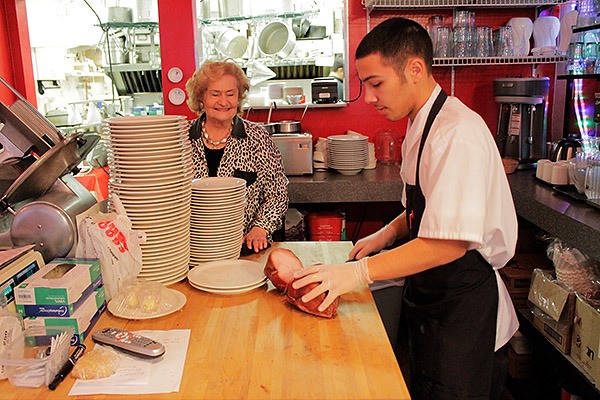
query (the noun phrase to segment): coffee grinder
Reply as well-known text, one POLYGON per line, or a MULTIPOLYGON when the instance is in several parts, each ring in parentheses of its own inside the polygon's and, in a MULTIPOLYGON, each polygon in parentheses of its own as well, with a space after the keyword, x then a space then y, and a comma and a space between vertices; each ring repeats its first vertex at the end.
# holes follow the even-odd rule
POLYGON ((546 149, 546 105, 549 92, 550 82, 548 77, 530 78, 498 78, 494 80, 494 99, 500 106, 496 140, 501 156, 515 159, 519 161, 519 169, 533 168, 538 159, 547 158, 546 149))

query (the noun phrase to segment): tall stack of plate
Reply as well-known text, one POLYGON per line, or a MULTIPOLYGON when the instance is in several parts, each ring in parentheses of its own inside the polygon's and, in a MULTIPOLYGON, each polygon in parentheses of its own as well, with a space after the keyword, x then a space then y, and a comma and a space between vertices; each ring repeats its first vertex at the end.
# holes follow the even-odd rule
POLYGON ((239 258, 242 243, 246 200, 246 180, 232 177, 207 177, 192 180, 192 189, 190 237, 190 264, 197 265, 210 261, 225 260, 230 260, 239 258))
POLYGON ((363 169, 368 166, 368 137, 361 135, 351 135, 335 135, 327 137, 328 161, 328 167, 335 169, 343 175, 354 175, 359 173, 363 169))
POLYGON ((185 278, 189 270, 190 246, 189 236, 190 222, 191 182, 193 174, 190 145, 187 132, 188 122, 184 116, 137 116, 133 117, 109 118, 104 121, 103 135, 106 139, 110 177, 109 184, 109 199, 116 193, 123 204, 134 229, 144 231, 148 238, 142 246, 142 266, 139 277, 168 284, 177 282, 185 278))

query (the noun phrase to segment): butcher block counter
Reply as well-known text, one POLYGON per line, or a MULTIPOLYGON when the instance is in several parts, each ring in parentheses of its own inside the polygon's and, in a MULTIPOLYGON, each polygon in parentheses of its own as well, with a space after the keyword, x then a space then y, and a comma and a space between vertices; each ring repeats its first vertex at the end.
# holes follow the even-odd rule
MULTIPOLYGON (((179 392, 153 395, 105 395, 67 396, 74 382, 70 376, 53 392, 44 386, 37 389, 14 387, 6 380, 0 382, 0 398, 5 399, 130 399, 134 398, 183 399, 410 399, 409 394, 370 292, 366 286, 341 297, 337 318, 326 319, 306 314, 292 307, 270 283, 250 292, 231 296, 212 294, 195 289, 186 281, 169 286, 186 294, 187 301, 182 310, 163 317, 147 320, 128 320, 114 317, 106 310, 93 330, 113 326, 133 331, 146 330, 191 329, 191 335, 179 392)), ((350 242, 287 242, 274 244, 263 253, 245 258, 265 263, 269 251, 281 247, 291 249, 305 264, 344 262, 352 246, 350 242)), ((94 347, 90 337, 84 341, 89 350, 94 347)))

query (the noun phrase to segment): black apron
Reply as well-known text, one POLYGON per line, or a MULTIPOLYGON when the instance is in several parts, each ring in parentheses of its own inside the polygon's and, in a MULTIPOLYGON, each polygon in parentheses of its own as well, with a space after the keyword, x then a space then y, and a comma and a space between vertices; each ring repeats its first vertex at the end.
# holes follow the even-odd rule
MULTIPOLYGON (((406 283, 405 302, 409 332, 411 371, 411 381, 410 390, 413 400, 466 399, 489 399, 494 368, 494 353, 498 298, 497 282, 493 268, 476 250, 471 250, 458 260, 407 277, 406 283)), ((447 97, 443 89, 436 99, 427 119, 420 144, 417 161, 415 185, 406 185, 406 216, 411 240, 417 237, 426 202, 419 183, 419 166, 424 145, 434 120, 447 97)))

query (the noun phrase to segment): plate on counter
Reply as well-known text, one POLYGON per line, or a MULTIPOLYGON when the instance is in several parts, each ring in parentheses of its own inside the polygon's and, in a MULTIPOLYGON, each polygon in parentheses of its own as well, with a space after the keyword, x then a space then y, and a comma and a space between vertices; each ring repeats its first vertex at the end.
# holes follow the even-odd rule
POLYGON ((188 274, 188 279, 193 287, 211 290, 235 290, 246 289, 265 281, 266 277, 263 272, 263 266, 257 261, 239 260, 225 260, 208 262, 193 268, 188 274))
POLYGON ((123 294, 119 293, 112 299, 108 303, 107 308, 114 316, 122 318, 139 320, 156 318, 170 314, 181 309, 185 304, 187 300, 186 296, 182 293, 174 289, 165 288, 161 292, 161 297, 159 305, 154 312, 149 313, 141 311, 137 309, 123 306, 125 299, 123 298, 123 294))
POLYGON ((215 294, 231 295, 236 294, 240 294, 248 292, 261 287, 266 284, 266 278, 265 280, 249 286, 243 288, 237 289, 213 289, 195 285, 190 281, 190 284, 195 288, 207 292, 215 294))

